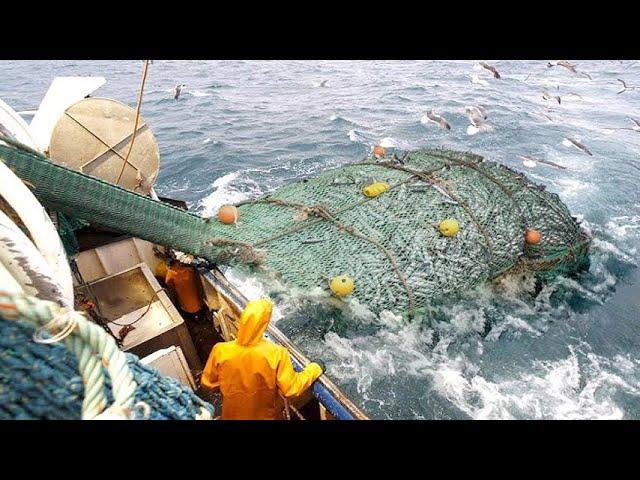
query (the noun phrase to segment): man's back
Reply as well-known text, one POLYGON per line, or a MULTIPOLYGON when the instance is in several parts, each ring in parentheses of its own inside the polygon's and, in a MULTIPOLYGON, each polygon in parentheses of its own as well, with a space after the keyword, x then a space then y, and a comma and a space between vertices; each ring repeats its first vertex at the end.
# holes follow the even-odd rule
POLYGON ((286 397, 294 397, 302 393, 323 373, 318 363, 311 363, 300 373, 294 371, 287 349, 267 340, 263 336, 271 317, 271 302, 265 298, 248 303, 240 319, 237 340, 216 344, 213 348, 202 376, 202 384, 206 387, 212 387, 218 384, 223 396, 222 419, 282 419, 282 406, 279 393, 286 397))

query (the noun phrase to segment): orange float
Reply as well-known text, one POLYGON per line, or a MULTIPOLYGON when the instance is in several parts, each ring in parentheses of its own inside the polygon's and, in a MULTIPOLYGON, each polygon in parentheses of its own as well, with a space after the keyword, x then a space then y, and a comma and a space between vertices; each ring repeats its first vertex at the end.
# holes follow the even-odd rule
POLYGON ((235 206, 231 205, 224 205, 219 209, 218 213, 218 217, 219 221, 225 224, 233 224, 237 222, 239 215, 239 211, 235 206))
POLYGON ((527 229, 527 230, 525 234, 525 240, 527 244, 534 245, 540 243, 541 239, 541 233, 536 230, 531 229, 527 229))
POLYGON ((377 158, 382 157, 386 155, 386 150, 384 147, 380 146, 376 146, 373 148, 373 152, 374 156, 379 157, 377 158))

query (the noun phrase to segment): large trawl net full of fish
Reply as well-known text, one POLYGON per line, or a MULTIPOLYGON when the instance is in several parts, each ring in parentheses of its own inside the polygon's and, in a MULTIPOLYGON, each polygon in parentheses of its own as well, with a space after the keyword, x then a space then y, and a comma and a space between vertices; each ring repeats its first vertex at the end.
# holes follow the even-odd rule
POLYGON ((526 179, 522 174, 473 154, 439 150, 419 150, 405 154, 374 158, 325 172, 318 176, 285 186, 269 195, 240 205, 240 220, 237 225, 224 226, 223 236, 251 245, 251 253, 263 251, 265 263, 290 285, 303 288, 322 286, 333 276, 348 275, 355 280, 354 296, 374 309, 413 314, 434 297, 463 290, 509 271, 533 270, 544 276, 573 272, 588 264, 588 239, 559 197, 526 179), (461 229, 455 237, 444 237, 437 228, 439 222, 448 218, 456 219, 461 229), (389 190, 375 198, 366 197, 361 190, 373 181, 387 182, 389 190), (532 246, 525 242, 526 229, 534 229, 541 233, 541 243, 532 246))
POLYGON ((239 205, 239 223, 228 225, 187 212, 51 162, 36 154, 0 146, 0 158, 32 185, 40 201, 50 209, 204 258, 220 265, 235 263, 262 264, 291 286, 306 289, 327 286, 330 278, 343 274, 355 279, 353 296, 376 311, 387 310, 413 316, 433 298, 461 291, 507 272, 532 271, 542 277, 578 271, 588 265, 589 240, 558 196, 527 180, 524 175, 473 154, 441 150, 421 150, 369 159, 324 172, 316 177, 292 183, 258 199, 239 205), (436 227, 443 219, 455 219, 461 228, 456 236, 444 237, 436 227), (375 181, 388 183, 389 189, 375 198, 365 196, 362 189, 375 181), (527 229, 539 231, 542 241, 534 245, 524 242, 527 229))

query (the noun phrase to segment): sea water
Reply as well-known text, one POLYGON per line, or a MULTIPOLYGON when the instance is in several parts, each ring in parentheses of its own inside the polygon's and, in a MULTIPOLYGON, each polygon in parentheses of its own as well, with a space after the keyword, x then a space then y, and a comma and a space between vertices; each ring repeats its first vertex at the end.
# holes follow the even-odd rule
MULTIPOLYGON (((463 419, 510 418, 614 419, 640 417, 640 252, 640 132, 633 131, 629 115, 640 120, 640 63, 636 61, 579 61, 576 75, 562 67, 547 68, 547 61, 492 61, 503 77, 497 80, 471 61, 155 61, 150 66, 141 113, 160 143, 161 170, 156 187, 158 194, 186 200, 192 210, 212 216, 220 205, 253 198, 289 183, 365 157, 376 144, 403 149, 438 146, 471 151, 523 172, 558 194, 593 237, 590 271, 577 278, 559 278, 537 289, 532 277, 509 277, 497 285, 482 285, 458 297, 433 302, 426 317, 409 323, 390 312, 372 312, 354 300, 341 304, 327 301, 322 288, 305 293, 267 282, 240 269, 225 272, 250 299, 267 293, 278 303, 273 321, 313 359, 323 359, 333 380, 373 418, 463 419), (465 106, 484 105, 493 130, 469 135, 465 106), (421 120, 429 108, 449 121, 451 131, 421 120), (565 170, 523 161, 518 155, 527 155, 565 165, 565 170), (565 144, 564 137, 576 138, 589 148, 593 157, 565 144), (618 77, 639 88, 618 94, 621 87, 618 77), (541 98, 544 91, 561 96, 561 103, 541 98), (179 100, 174 100, 174 86, 186 83, 179 100)), ((101 75, 109 82, 93 95, 114 98, 135 107, 143 61, 1 61, 0 66, 0 97, 18 111, 36 108, 54 76, 101 75)))

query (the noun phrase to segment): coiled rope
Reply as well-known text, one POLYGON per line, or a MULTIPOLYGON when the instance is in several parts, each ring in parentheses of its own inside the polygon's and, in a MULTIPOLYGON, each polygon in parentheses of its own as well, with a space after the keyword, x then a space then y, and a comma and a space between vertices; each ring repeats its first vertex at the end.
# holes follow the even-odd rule
POLYGON ((9 320, 23 321, 38 327, 33 339, 38 343, 52 343, 64 341, 68 349, 76 355, 85 390, 85 395, 82 405, 82 419, 94 419, 107 408, 107 398, 105 394, 105 368, 110 378, 114 401, 108 410, 126 415, 132 413, 135 392, 137 387, 127 363, 126 354, 118 349, 114 339, 105 332, 102 328, 90 321, 81 313, 61 307, 52 302, 41 300, 21 294, 11 294, 0 290, 0 317, 9 320))

